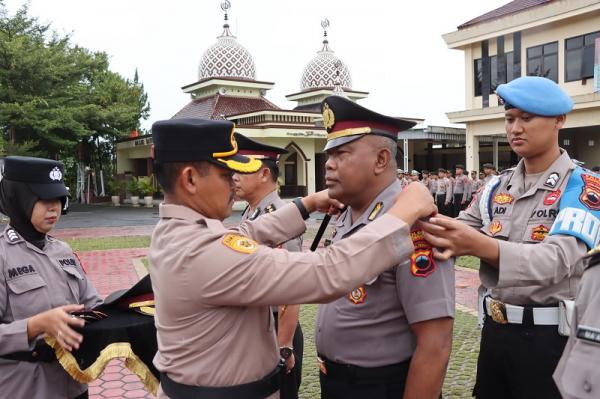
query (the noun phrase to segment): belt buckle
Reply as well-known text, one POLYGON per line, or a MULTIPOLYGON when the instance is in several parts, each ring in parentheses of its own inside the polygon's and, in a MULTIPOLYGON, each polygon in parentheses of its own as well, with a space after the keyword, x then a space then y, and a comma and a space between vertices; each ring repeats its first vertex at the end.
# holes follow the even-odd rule
POLYGON ((319 368, 322 374, 327 375, 327 369, 324 360, 318 356, 316 357, 318 364, 319 368))
POLYGON ((490 299, 490 308, 492 320, 500 324, 507 324, 508 322, 506 314, 506 307, 504 303, 500 301, 494 299, 490 299))

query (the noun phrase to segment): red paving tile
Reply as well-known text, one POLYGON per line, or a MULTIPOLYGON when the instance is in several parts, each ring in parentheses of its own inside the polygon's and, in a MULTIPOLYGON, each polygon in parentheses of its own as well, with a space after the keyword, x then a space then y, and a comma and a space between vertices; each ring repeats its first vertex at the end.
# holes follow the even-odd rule
POLYGON ((473 310, 477 310, 477 296, 478 298, 477 290, 480 284, 478 273, 476 270, 457 268, 455 276, 456 302, 473 310))

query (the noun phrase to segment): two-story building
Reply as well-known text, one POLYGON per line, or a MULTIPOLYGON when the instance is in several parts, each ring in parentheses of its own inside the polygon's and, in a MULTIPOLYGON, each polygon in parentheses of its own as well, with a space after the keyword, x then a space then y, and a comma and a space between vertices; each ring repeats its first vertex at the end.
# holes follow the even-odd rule
MULTIPOLYGON (((594 75, 600 56, 600 0, 516 0, 460 25, 456 31, 442 35, 449 48, 463 51, 465 60, 465 110, 447 112, 449 122, 466 124, 466 165, 469 170, 478 169, 481 163, 490 161, 481 159, 480 142, 483 137, 501 137, 505 135, 503 106, 499 105, 495 90, 498 85, 526 75, 544 76, 557 82, 574 100, 574 110, 568 115, 565 127, 560 133, 560 145, 574 158, 585 163, 586 167, 600 166, 600 77, 594 75)), ((513 165, 517 162, 516 154, 508 151, 499 151, 495 143, 492 161, 501 168, 513 165)))

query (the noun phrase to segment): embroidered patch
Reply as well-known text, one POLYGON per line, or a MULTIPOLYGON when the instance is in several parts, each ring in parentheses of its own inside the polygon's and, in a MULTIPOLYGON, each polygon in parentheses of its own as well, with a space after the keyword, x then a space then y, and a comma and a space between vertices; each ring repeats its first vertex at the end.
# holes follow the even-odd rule
POLYGON ((411 261, 410 270, 412 275, 416 277, 426 277, 435 271, 436 265, 433 258, 433 250, 431 246, 424 238, 423 231, 421 230, 411 231, 411 237, 415 250, 411 256, 411 261))
POLYGON ((255 220, 260 214, 261 210, 258 208, 250 215, 249 220, 255 220))
POLYGON ((274 204, 270 204, 265 208, 265 212, 267 213, 271 213, 275 211, 276 210, 276 206, 275 208, 274 204))
POLYGON ((222 243, 226 246, 238 252, 248 254, 254 253, 258 248, 258 243, 251 239, 247 237, 237 234, 227 234, 222 238, 222 243))
POLYGON ((532 231, 531 235, 531 239, 538 241, 543 241, 547 235, 549 231, 549 228, 545 226, 541 225, 540 225, 533 228, 532 231))
POLYGON ((600 329, 582 325, 578 325, 576 334, 577 338, 593 343, 600 344, 600 329))
POLYGON ((513 202, 514 198, 513 196, 507 193, 504 193, 500 194, 496 194, 494 197, 493 202, 500 205, 510 204, 513 202))
POLYGON ((594 211, 600 211, 600 178, 591 175, 583 174, 581 176, 583 180, 584 184, 581 194, 579 198, 582 203, 588 208, 594 211))
POLYGON ((348 299, 355 304, 360 304, 365 302, 367 295, 366 291, 364 287, 359 287, 348 294, 348 299))
POLYGON ((369 221, 373 221, 381 210, 383 206, 383 202, 378 202, 374 207, 370 213, 368 219, 369 221))
POLYGON ((556 172, 552 172, 548 177, 545 182, 544 185, 550 187, 550 188, 554 188, 557 184, 559 179, 560 179, 560 174, 556 172))
POLYGON ((489 231, 491 233, 493 237, 494 236, 499 232, 502 230, 502 226, 500 222, 498 221, 494 221, 490 224, 489 231))
POLYGON ((561 190, 559 189, 560 190, 553 191, 546 195, 546 196, 543 201, 543 204, 546 205, 552 205, 559 199, 561 194, 561 190))

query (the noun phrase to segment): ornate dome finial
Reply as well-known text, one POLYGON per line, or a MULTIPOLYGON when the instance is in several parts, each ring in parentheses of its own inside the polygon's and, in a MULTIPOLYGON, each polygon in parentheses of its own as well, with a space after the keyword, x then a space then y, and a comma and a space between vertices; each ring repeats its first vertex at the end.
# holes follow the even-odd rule
POLYGON ((221 37, 232 36, 233 36, 229 30, 228 17, 228 11, 231 7, 231 4, 229 0, 225 0, 221 3, 220 7, 224 12, 224 22, 223 29, 224 29, 222 34, 221 37))
POLYGON ((331 51, 328 45, 327 33, 327 29, 330 25, 330 21, 326 18, 321 21, 321 27, 323 28, 324 32, 323 47, 321 51, 331 51))

